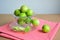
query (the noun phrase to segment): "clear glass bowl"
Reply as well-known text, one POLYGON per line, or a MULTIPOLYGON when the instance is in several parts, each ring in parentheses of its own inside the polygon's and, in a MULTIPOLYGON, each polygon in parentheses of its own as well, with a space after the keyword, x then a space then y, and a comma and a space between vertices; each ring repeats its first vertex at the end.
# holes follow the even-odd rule
MULTIPOLYGON (((16 20, 12 22, 11 22, 9 26, 12 31, 16 31, 17 33, 17 31, 20 32, 21 31, 25 32, 26 27, 29 26, 30 27, 30 31, 35 30, 37 28, 35 27, 31 24, 32 23, 21 25, 20 26, 17 22, 18 18, 15 17, 16 20), (18 30, 16 30, 16 29, 17 29, 18 30), (20 29, 22 30, 19 30, 20 29)), ((34 19, 34 17, 31 18, 34 19)), ((27 30, 28 30, 28 29, 27 28, 27 30)))
POLYGON ((27 32, 34 30, 36 28, 31 24, 25 24, 21 26, 22 25, 20 25, 15 21, 11 23, 10 24, 9 26, 12 31, 14 31, 18 32, 16 31, 21 32, 21 31, 25 32, 25 28, 28 26, 31 28, 26 30, 30 30, 27 32), (14 27, 19 28, 17 30, 13 28, 16 28, 14 27), (22 30, 19 30, 20 29, 22 30))

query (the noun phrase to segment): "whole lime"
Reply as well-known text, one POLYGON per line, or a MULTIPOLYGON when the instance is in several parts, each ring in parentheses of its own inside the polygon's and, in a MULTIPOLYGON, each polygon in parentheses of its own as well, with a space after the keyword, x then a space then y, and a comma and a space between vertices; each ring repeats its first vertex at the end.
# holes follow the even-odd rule
POLYGON ((24 25, 26 23, 22 20, 18 20, 18 24, 20 25, 24 25))
POLYGON ((50 26, 48 25, 43 25, 42 30, 44 32, 49 32, 50 30, 50 26))
POLYGON ((21 20, 25 21, 26 19, 26 17, 21 17, 17 20, 21 20))
POLYGON ((19 16, 20 14, 20 10, 18 9, 17 8, 14 12, 15 17, 16 16, 19 16))
POLYGON ((26 17, 26 14, 24 13, 22 13, 18 16, 21 17, 26 17))
POLYGON ((22 5, 20 10, 22 11, 20 12, 25 12, 23 13, 27 12, 28 8, 26 5, 22 5))
POLYGON ((38 21, 40 20, 34 19, 33 18, 32 23, 34 26, 38 26, 40 22, 38 21))
POLYGON ((28 11, 26 13, 27 16, 32 16, 33 15, 33 11, 30 9, 28 9, 28 11))
POLYGON ((28 17, 25 19, 25 23, 31 23, 31 19, 32 18, 28 17))

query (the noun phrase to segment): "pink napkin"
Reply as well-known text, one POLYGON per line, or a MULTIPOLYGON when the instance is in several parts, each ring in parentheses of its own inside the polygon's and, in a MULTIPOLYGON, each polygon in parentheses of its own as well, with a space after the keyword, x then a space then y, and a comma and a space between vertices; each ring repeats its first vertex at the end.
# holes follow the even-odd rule
POLYGON ((4 25, 1 27, 0 28, 0 32, 2 32, 9 35, 13 36, 19 39, 19 38, 25 40, 53 40, 54 37, 60 25, 60 23, 57 23, 44 20, 40 19, 39 18, 40 24, 35 30, 34 30, 27 33, 17 32, 11 31, 9 27, 9 24, 4 25), (51 31, 48 33, 44 33, 40 30, 42 30, 42 26, 45 24, 46 24, 50 25, 51 31))
POLYGON ((2 33, 0 33, 0 36, 13 40, 21 40, 19 39, 6 34, 2 33))

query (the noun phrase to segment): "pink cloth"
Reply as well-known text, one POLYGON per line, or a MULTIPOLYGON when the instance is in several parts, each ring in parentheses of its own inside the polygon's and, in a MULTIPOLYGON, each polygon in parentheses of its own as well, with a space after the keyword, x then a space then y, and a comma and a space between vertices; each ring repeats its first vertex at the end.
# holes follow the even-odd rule
POLYGON ((6 34, 2 33, 0 33, 0 36, 13 40, 21 40, 19 39, 6 34))
POLYGON ((19 38, 25 40, 53 40, 53 38, 55 35, 60 25, 60 23, 57 23, 44 20, 40 19, 39 18, 40 24, 40 25, 34 30, 27 33, 18 32, 14 32, 10 30, 9 25, 9 24, 4 25, 1 27, 0 28, 0 32, 2 32, 9 35, 13 36, 19 39, 19 38), (42 26, 45 24, 46 24, 50 25, 51 31, 48 33, 44 33, 40 30, 42 30, 42 26))

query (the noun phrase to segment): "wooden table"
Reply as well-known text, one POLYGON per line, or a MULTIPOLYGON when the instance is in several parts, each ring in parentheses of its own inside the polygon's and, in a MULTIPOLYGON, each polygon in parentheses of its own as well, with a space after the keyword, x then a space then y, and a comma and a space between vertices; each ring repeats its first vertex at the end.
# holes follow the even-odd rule
MULTIPOLYGON (((54 22, 60 22, 60 14, 36 14, 35 16, 40 18, 46 20, 54 22)), ((11 21, 14 21, 15 20, 13 16, 10 14, 0 14, 0 26, 5 24, 11 21)), ((60 29, 59 29, 55 36, 53 40, 60 40, 60 29)), ((6 38, 1 37, 0 36, 0 40, 11 40, 6 38)))

